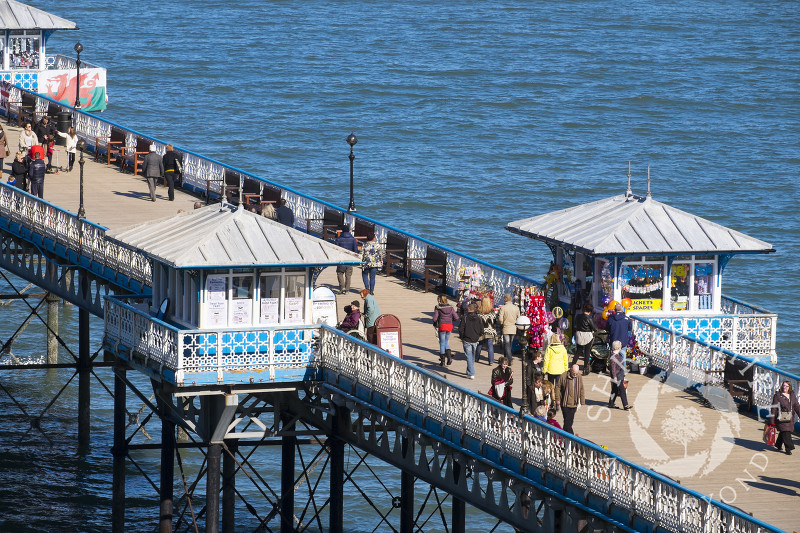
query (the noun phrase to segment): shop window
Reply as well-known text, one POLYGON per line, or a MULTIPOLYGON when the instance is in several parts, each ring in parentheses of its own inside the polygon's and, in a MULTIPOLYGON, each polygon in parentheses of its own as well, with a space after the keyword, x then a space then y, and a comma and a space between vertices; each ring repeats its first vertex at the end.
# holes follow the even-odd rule
POLYGON ((676 263, 672 265, 670 277, 670 310, 675 311, 685 311, 689 309, 689 293, 690 286, 689 282, 690 270, 691 264, 676 263))
POLYGON ((9 39, 9 64, 10 68, 21 69, 39 69, 40 57, 40 32, 34 32, 18 30, 13 30, 9 39))
POLYGON ((260 285, 259 289, 260 297, 260 323, 263 325, 278 325, 280 320, 280 305, 281 279, 281 275, 262 275, 260 278, 260 285))
POLYGON ((593 285, 596 292, 596 297, 594 303, 597 306, 601 306, 605 297, 613 298, 614 286, 613 262, 610 262, 597 259, 596 264, 597 278, 593 285))
POLYGON ((287 274, 285 277, 285 293, 283 322, 287 324, 300 324, 304 322, 305 302, 305 294, 306 290, 305 279, 305 274, 287 274))
POLYGON ((629 298, 632 302, 630 311, 662 311, 664 268, 663 263, 644 263, 642 264, 624 264, 621 271, 622 299, 629 298))
POLYGON ((695 270, 694 290, 695 308, 699 310, 713 310, 714 272, 714 263, 696 263, 694 268, 695 270))
POLYGON ((252 324, 253 290, 253 279, 252 275, 233 275, 231 278, 231 292, 230 296, 231 304, 230 326, 248 326, 252 324))

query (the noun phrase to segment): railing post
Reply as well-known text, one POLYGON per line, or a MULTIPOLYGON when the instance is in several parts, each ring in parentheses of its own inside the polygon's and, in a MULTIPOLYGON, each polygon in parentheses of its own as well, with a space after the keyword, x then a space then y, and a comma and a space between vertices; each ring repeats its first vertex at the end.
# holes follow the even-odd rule
POLYGON ((732 329, 731 336, 732 334, 731 345, 731 351, 735 353, 740 353, 739 348, 738 332, 739 326, 739 322, 738 317, 735 313, 732 319, 732 329))

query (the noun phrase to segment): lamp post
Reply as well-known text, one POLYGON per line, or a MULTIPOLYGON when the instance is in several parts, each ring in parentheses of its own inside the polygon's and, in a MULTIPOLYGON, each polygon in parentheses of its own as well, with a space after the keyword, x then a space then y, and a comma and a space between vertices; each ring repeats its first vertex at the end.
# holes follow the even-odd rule
POLYGON ((80 109, 81 107, 79 96, 80 92, 80 67, 81 63, 80 58, 80 54, 83 50, 83 45, 79 42, 73 47, 77 55, 76 64, 77 73, 76 82, 76 95, 75 99, 74 108, 80 109))
POLYGON ((85 218, 84 197, 84 149, 86 144, 84 140, 82 139, 77 142, 76 148, 80 151, 79 165, 80 167, 79 190, 80 190, 79 203, 78 218, 81 219, 85 218))
POLYGON ((522 331, 523 348, 522 359, 522 404, 520 410, 520 415, 525 415, 530 414, 528 403, 527 370, 527 357, 528 345, 527 332, 531 326, 531 321, 527 316, 522 315, 516 319, 515 325, 518 331, 522 331))
POLYGON ((348 213, 356 212, 356 207, 354 201, 354 175, 353 168, 355 156, 354 155, 353 148, 357 142, 356 136, 352 133, 346 138, 346 142, 350 145, 350 152, 349 156, 350 164, 350 197, 348 209, 348 213))

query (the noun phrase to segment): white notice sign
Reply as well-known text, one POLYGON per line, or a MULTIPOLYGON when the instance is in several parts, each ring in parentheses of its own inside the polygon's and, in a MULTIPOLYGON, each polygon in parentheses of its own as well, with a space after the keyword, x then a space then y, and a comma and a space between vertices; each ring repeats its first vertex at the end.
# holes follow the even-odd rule
POLYGON ((400 357, 399 334, 395 331, 380 332, 379 347, 395 356, 400 357))
POLYGON ((226 301, 226 276, 221 276, 211 275, 206 278, 206 301, 226 301))
POLYGON ((304 297, 291 297, 289 298, 285 298, 284 302, 285 308, 285 323, 290 324, 302 324, 304 319, 303 314, 303 307, 304 297))
POLYGON ((206 302, 206 327, 227 327, 227 301, 223 300, 224 301, 212 301, 206 302))
POLYGON ((277 325, 279 322, 279 298, 262 298, 260 301, 260 322, 264 325, 277 325))
POLYGON ((318 301, 314 300, 312 304, 312 310, 313 322, 316 324, 326 324, 332 327, 336 327, 337 323, 336 304, 336 300, 324 300, 318 301))
POLYGON ((252 323, 251 318, 252 300, 248 299, 243 299, 241 300, 234 300, 232 303, 232 317, 231 326, 250 326, 252 323))

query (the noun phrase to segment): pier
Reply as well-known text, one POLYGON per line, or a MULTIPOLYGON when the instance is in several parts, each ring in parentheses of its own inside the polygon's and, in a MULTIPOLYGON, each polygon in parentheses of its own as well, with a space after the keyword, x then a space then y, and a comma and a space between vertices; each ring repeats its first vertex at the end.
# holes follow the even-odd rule
MULTIPOLYGON (((759 406, 767 406, 777 379, 798 380, 758 366, 756 404, 750 413, 739 411, 713 371, 723 352, 646 321, 636 322, 640 342, 664 372, 657 375, 631 375, 628 393, 634 411, 605 409, 611 385, 606 375, 585 377, 586 400, 575 421, 576 440, 517 414, 486 398, 491 370, 484 351, 473 381, 467 378, 460 342, 451 336, 451 345, 459 355, 449 368, 438 365, 437 341, 430 321, 436 296, 402 277, 379 275, 375 293, 383 313, 397 315, 402 325, 403 361, 328 328, 319 328, 318 359, 297 370, 313 372, 312 379, 267 380, 263 383, 222 383, 207 387, 171 382, 170 363, 156 356, 163 346, 127 346, 129 356, 111 348, 125 342, 107 334, 105 348, 115 369, 115 532, 124 530, 125 460, 136 453, 122 427, 127 390, 161 416, 161 531, 171 531, 174 516, 171 459, 182 444, 172 441, 176 426, 204 437, 193 444, 206 450, 207 469, 219 475, 208 477, 203 521, 207 532, 233 528, 236 477, 258 473, 241 455, 241 449, 271 440, 283 452, 282 488, 287 491, 296 481, 294 447, 326 441, 331 460, 328 526, 338 531, 347 504, 334 487, 343 483, 343 445, 354 446, 402 470, 401 531, 414 531, 415 478, 419 494, 425 482, 452 495, 448 528, 465 532, 463 505, 467 503, 522 530, 603 531, 772 531, 797 529, 800 517, 794 510, 800 490, 800 477, 791 458, 768 448, 761 441, 762 420, 758 419, 759 406), (692 431, 675 436, 661 426, 669 411, 691 417, 692 431), (156 400, 128 377, 138 370, 153 378, 156 400), (219 422, 250 416, 245 433, 219 422), (689 461, 688 444, 706 442, 689 461), (254 420, 267 416, 275 424, 264 428, 254 420)), ((87 230, 62 210, 78 213, 79 164, 72 171, 46 175, 43 204, 2 185, 6 243, 2 266, 29 281, 52 284, 45 288, 81 306, 81 324, 120 310, 137 309, 124 298, 143 298, 152 271, 145 261, 119 249, 112 262, 99 256, 102 229, 87 230), (39 270, 13 258, 39 253, 66 258, 74 264, 39 270), (57 234, 70 223, 79 229, 66 239, 79 244, 72 247, 57 234), (100 297, 117 296, 100 307, 100 297)), ((177 188, 174 202, 166 201, 166 188, 158 188, 157 202, 150 202, 145 180, 90 156, 84 153, 84 205, 87 220, 110 231, 191 211, 195 203, 226 196, 222 184, 244 188, 245 175, 185 151, 186 189, 177 188)), ((325 237, 326 206, 283 188, 297 218, 294 228, 325 237)), ((283 494, 269 525, 282 531, 296 530, 296 497, 283 494)), ((116 127, 82 113, 78 115, 79 133, 91 146, 116 127)), ((498 269, 490 276, 499 293, 531 280, 498 269)), ((75 368, 87 379, 91 352, 83 336, 75 368)), ((356 298, 361 279, 355 271, 351 293, 336 296, 337 310, 356 298)), ((334 268, 325 268, 314 285, 337 288, 334 268)), ((514 401, 519 407, 522 371, 516 359, 514 401)), ((124 144, 138 152, 138 133, 124 131, 124 144)), ((408 246, 424 258, 428 244, 412 237, 408 246)), ((78 414, 84 427, 90 414, 82 402, 78 414)), ((8 139, 15 140, 19 129, 7 126, 8 139)), ((0 375, 7 380, 12 372, 27 371, 15 366, 0 375)), ((468 258, 458 258, 462 265, 478 264, 468 258)), ((91 442, 84 428, 78 438, 91 442)), ((375 229, 385 239, 388 230, 375 229)))

